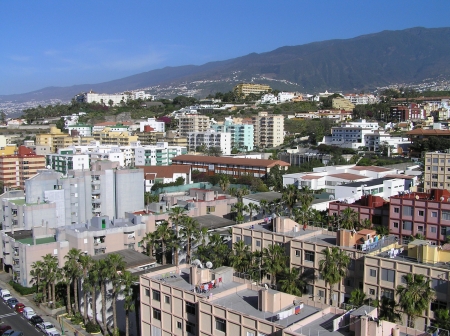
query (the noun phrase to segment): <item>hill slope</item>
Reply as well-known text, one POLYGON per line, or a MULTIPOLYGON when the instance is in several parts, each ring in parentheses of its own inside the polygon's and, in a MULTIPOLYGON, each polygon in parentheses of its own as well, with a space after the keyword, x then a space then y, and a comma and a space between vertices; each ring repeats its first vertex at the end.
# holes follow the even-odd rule
MULTIPOLYGON (((338 90, 357 90, 397 83, 418 82, 428 78, 446 77, 450 76, 450 28, 422 28, 418 27, 399 31, 385 31, 343 40, 331 40, 296 46, 285 46, 269 52, 258 54, 254 53, 233 59, 208 63, 199 66, 189 65, 177 67, 169 67, 150 71, 104 83, 80 85, 68 87, 50 87, 25 94, 0 96, 2 100, 28 101, 33 99, 40 100, 55 98, 68 100, 78 93, 92 89, 97 92, 117 92, 142 88, 158 85, 173 85, 195 81, 214 80, 223 88, 230 89, 238 81, 247 81, 254 77, 289 81, 297 84, 294 88, 301 91, 338 90)), ((278 84, 272 84, 276 88, 278 84)))

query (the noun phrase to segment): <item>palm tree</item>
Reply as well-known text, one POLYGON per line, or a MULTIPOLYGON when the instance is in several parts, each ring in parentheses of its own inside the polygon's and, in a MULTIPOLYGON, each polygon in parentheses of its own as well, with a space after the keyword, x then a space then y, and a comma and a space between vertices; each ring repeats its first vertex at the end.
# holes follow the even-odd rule
POLYGON ((45 270, 49 292, 49 300, 50 298, 50 292, 51 294, 52 308, 54 308, 56 303, 56 283, 59 279, 61 275, 58 271, 59 270, 58 265, 58 261, 57 257, 50 254, 46 254, 43 258, 45 270))
POLYGON ((251 202, 246 206, 248 207, 249 215, 249 221, 252 221, 253 217, 253 212, 254 210, 257 214, 259 210, 260 209, 256 203, 251 202))
POLYGON ((263 264, 262 266, 266 273, 270 274, 271 278, 271 283, 272 285, 276 284, 277 275, 283 271, 286 265, 286 257, 284 248, 282 246, 275 244, 269 246, 263 249, 263 264))
POLYGON ((42 280, 44 276, 44 265, 43 261, 36 261, 31 264, 31 268, 30 275, 32 278, 30 282, 30 284, 36 284, 37 292, 39 292, 40 288, 41 287, 42 287, 43 293, 43 298, 45 301, 46 297, 46 285, 42 280))
POLYGON ((138 281, 138 277, 134 276, 128 271, 124 271, 121 275, 120 282, 121 280, 121 286, 123 286, 124 301, 125 317, 125 328, 126 336, 129 336, 129 313, 135 310, 133 294, 133 284, 138 281))
MULTIPOLYGON (((345 277, 347 268, 350 263, 350 258, 343 249, 342 251, 337 247, 331 247, 333 248, 328 248, 323 251, 324 258, 319 262, 319 271, 323 278, 326 284, 328 284, 330 288, 330 301, 332 305, 332 298, 333 289, 336 284, 340 283, 343 277, 345 277)), ((338 301, 339 304, 339 298, 338 301)))
POLYGON ((372 227, 372 223, 371 220, 366 218, 367 219, 364 219, 360 222, 359 227, 361 229, 370 229, 372 227))
POLYGON ((354 210, 350 208, 346 208, 341 212, 340 219, 340 228, 351 230, 355 228, 355 223, 359 222, 358 221, 358 214, 354 210))
POLYGON ((112 300, 113 316, 114 334, 118 334, 117 319, 117 308, 116 304, 118 295, 120 291, 121 281, 121 274, 125 269, 126 265, 121 255, 113 253, 108 255, 106 262, 109 268, 109 275, 108 277, 112 284, 112 300))
POLYGON ((435 319, 433 322, 433 326, 434 326, 441 329, 450 330, 450 321, 449 310, 447 309, 439 309, 435 311, 435 319))
POLYGON ((101 265, 99 261, 93 260, 92 259, 92 263, 91 268, 88 274, 87 283, 86 287, 87 286, 90 290, 92 295, 92 299, 91 306, 93 317, 93 322, 94 324, 98 324, 97 315, 97 291, 101 288, 100 285, 100 274, 102 265, 101 265))
POLYGON ((308 282, 312 280, 310 276, 306 273, 300 274, 300 269, 294 267, 292 268, 286 267, 283 272, 281 276, 280 282, 281 286, 281 290, 287 293, 292 295, 301 296, 305 292, 305 288, 308 282))
POLYGON ((154 249, 157 241, 156 232, 147 232, 141 241, 141 244, 144 245, 145 251, 148 256, 153 256, 154 254, 154 249))
POLYGON ((101 259, 103 260, 99 260, 98 265, 99 278, 101 299, 102 305, 101 303, 102 308, 101 309, 102 313, 103 333, 106 334, 107 332, 106 307, 106 284, 108 283, 111 272, 110 267, 106 259, 101 259))
POLYGON ((361 306, 365 303, 366 299, 366 295, 361 289, 357 288, 352 291, 351 294, 349 301, 349 303, 357 307, 359 307, 361 306))
POLYGON ((155 232, 157 241, 159 242, 161 246, 162 256, 162 265, 166 265, 166 252, 167 254, 166 248, 175 237, 174 238, 174 233, 172 229, 167 221, 164 221, 160 224, 159 224, 155 232))
POLYGON ((310 219, 312 209, 310 208, 305 205, 302 205, 298 208, 294 208, 293 211, 294 220, 298 223, 302 223, 300 224, 305 225, 307 224, 309 219, 310 219))
POLYGON ((401 320, 401 315, 398 311, 398 304, 394 301, 396 300, 392 299, 382 296, 379 307, 380 313, 379 312, 379 317, 381 320, 385 320, 390 322, 395 323, 401 320))
MULTIPOLYGON (((179 226, 183 219, 186 215, 186 209, 181 207, 174 207, 170 209, 169 218, 170 222, 171 220, 172 226, 175 225, 175 234, 177 238, 177 239, 174 240, 178 242, 179 230, 179 226)), ((179 265, 179 247, 177 243, 172 242, 172 247, 174 250, 175 265, 179 265)))
POLYGON ((194 219, 190 217, 185 217, 181 224, 181 228, 180 233, 182 237, 186 244, 186 263, 189 264, 191 263, 191 253, 193 245, 199 239, 199 235, 200 229, 198 222, 194 219))
POLYGON ((250 263, 250 254, 251 252, 249 246, 245 244, 242 240, 238 241, 233 244, 233 249, 229 257, 230 261, 230 264, 236 271, 241 272, 245 272, 247 269, 250 263))
POLYGON ((282 201, 283 199, 285 205, 288 207, 290 215, 292 216, 292 211, 294 206, 297 202, 298 200, 299 192, 297 186, 293 184, 291 184, 284 188, 282 195, 282 201))
POLYGON ((398 285, 396 292, 399 297, 399 305, 408 318, 407 326, 414 328, 416 317, 422 314, 424 310, 428 309, 430 302, 435 298, 435 292, 430 285, 430 280, 425 278, 424 275, 410 273, 403 276, 406 286, 398 285))
POLYGON ((229 187, 227 191, 229 195, 234 196, 236 197, 237 195, 237 188, 233 187, 229 187))
POLYGON ((306 207, 310 207, 314 199, 313 190, 306 186, 303 186, 301 190, 299 190, 298 199, 301 204, 301 205, 305 205, 306 207))
POLYGON ((83 301, 84 307, 83 311, 84 315, 84 322, 86 325, 87 321, 88 299, 88 295, 92 290, 92 289, 90 285, 88 277, 88 273, 92 268, 94 263, 92 258, 90 255, 86 255, 82 254, 79 259, 79 263, 82 270, 83 284, 83 290, 84 296, 83 301))
POLYGON ((267 210, 268 210, 268 204, 267 200, 264 199, 260 201, 260 208, 263 212, 263 215, 265 215, 267 210))
MULTIPOLYGON (((233 205, 233 209, 237 212, 237 216, 236 217, 240 215, 241 217, 239 218, 242 218, 244 212, 248 212, 249 210, 248 206, 243 204, 243 202, 240 201, 233 205)), ((243 223, 243 220, 242 221, 243 223)))
MULTIPOLYGON (((81 250, 72 247, 64 258, 65 260, 66 258, 65 267, 67 271, 67 275, 70 277, 69 284, 69 290, 71 283, 73 283, 74 289, 74 300, 75 304, 74 308, 75 312, 79 312, 78 297, 78 288, 79 276, 81 275, 81 271, 80 267, 79 260, 82 254, 81 250)), ((70 316, 71 310, 71 306, 70 289, 68 295, 68 312, 70 316)))
POLYGON ((224 191, 226 191, 227 190, 230 183, 228 176, 222 174, 221 176, 220 174, 218 185, 219 183, 219 187, 224 191))

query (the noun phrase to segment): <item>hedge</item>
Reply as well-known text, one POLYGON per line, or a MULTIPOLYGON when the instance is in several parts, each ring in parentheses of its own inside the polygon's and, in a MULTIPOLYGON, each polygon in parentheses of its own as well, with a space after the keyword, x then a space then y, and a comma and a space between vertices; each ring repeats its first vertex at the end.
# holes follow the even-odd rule
POLYGON ((9 283, 14 289, 16 291, 22 295, 28 295, 36 293, 37 290, 36 285, 32 287, 25 287, 11 280, 9 283))

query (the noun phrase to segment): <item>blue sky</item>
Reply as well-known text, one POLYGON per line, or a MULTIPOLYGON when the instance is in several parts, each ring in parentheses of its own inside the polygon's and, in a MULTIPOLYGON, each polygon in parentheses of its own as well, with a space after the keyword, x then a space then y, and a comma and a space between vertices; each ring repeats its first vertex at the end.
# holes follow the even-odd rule
POLYGON ((12 1, 0 1, 0 95, 27 92, 50 86, 68 86, 76 84, 99 83, 158 68, 190 64, 199 64, 242 56, 252 52, 265 52, 287 45, 298 45, 321 40, 352 37, 384 30, 396 30, 419 26, 431 28, 449 26, 450 1, 386 0, 373 1, 333 0, 296 1, 270 0, 185 1, 117 0, 38 1, 34 0, 12 1))

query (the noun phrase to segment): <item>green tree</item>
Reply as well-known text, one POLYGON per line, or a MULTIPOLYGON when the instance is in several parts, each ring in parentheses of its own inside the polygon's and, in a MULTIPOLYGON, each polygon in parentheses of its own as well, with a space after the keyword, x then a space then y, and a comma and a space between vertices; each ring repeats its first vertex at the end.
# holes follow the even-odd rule
POLYGON ((147 232, 141 241, 142 246, 144 247, 145 251, 148 256, 153 256, 154 254, 154 249, 157 242, 157 239, 156 232, 147 232))
POLYGON ((124 299, 125 319, 125 336, 129 336, 129 316, 130 312, 134 311, 135 309, 133 293, 133 287, 134 283, 140 280, 130 272, 125 270, 121 275, 120 280, 121 285, 123 288, 124 299))
POLYGON ((220 157, 222 154, 222 149, 221 151, 220 147, 215 147, 215 146, 213 147, 209 147, 206 152, 207 155, 210 156, 220 157))
POLYGON ((357 213, 351 208, 347 208, 342 211, 341 210, 340 219, 340 228, 344 229, 351 230, 355 228, 357 223, 358 223, 358 213, 357 213))
POLYGON ((297 203, 298 199, 299 192, 297 186, 293 184, 289 185, 283 189, 282 197, 282 201, 283 199, 285 205, 288 207, 290 215, 292 216, 293 212, 294 205, 297 203))
POLYGON ((60 276, 58 272, 59 268, 58 267, 58 261, 57 257, 50 254, 46 254, 43 258, 44 268, 44 272, 46 275, 48 289, 49 299, 52 303, 52 308, 54 308, 56 304, 56 284, 60 276))
POLYGON ((282 191, 283 187, 283 183, 282 172, 279 165, 275 165, 275 166, 271 168, 269 173, 268 174, 266 183, 268 187, 272 187, 274 191, 282 191))
POLYGON ((83 286, 83 291, 84 295, 83 299, 84 309, 83 313, 84 315, 84 322, 86 325, 87 321, 88 301, 88 294, 93 292, 92 291, 92 287, 90 285, 88 274, 91 270, 93 266, 94 262, 91 256, 89 255, 81 254, 78 261, 80 266, 82 270, 83 286))
POLYGON ((92 260, 92 265, 88 273, 85 289, 89 289, 92 296, 91 309, 92 309, 93 321, 94 324, 98 324, 97 315, 97 298, 98 290, 100 290, 100 284, 101 280, 100 276, 101 268, 102 266, 100 262, 96 260, 96 261, 92 260))
POLYGON ((118 334, 119 330, 117 326, 117 306, 116 304, 118 300, 118 295, 120 291, 122 278, 121 277, 122 272, 124 272, 126 264, 123 259, 123 257, 116 253, 112 253, 107 255, 106 263, 109 268, 109 275, 108 277, 111 282, 112 286, 112 303, 111 303, 113 311, 113 320, 114 334, 118 334))
POLYGON ((365 293, 361 289, 357 288, 351 292, 350 300, 349 298, 349 303, 357 307, 359 307, 363 305, 366 301, 367 298, 365 293))
POLYGON ((246 206, 248 207, 249 217, 249 221, 252 221, 253 219, 253 212, 258 213, 260 209, 260 207, 255 203, 251 202, 246 206))
MULTIPOLYGON (((169 215, 169 219, 172 224, 175 228, 175 234, 177 238, 176 240, 178 243, 179 231, 179 227, 183 220, 186 215, 186 209, 181 207, 171 207, 169 215)), ((173 247, 175 251, 175 265, 179 265, 179 248, 178 244, 174 244, 173 247)))
POLYGON ((286 267, 281 275, 280 283, 281 285, 281 290, 289 294, 298 296, 302 296, 305 292, 307 284, 314 279, 310 272, 305 272, 301 274, 299 268, 292 268, 286 267))
POLYGON ((251 252, 249 246, 245 244, 242 240, 233 243, 233 249, 229 256, 230 264, 237 272, 241 272, 245 273, 250 265, 250 256, 251 252))
POLYGON ((224 191, 226 191, 228 188, 230 183, 229 179, 227 175, 221 174, 219 178, 219 187, 224 191))
MULTIPOLYGON (((350 258, 344 250, 340 250, 338 247, 326 248, 328 249, 323 250, 323 259, 319 261, 319 271, 323 278, 325 282, 330 288, 330 303, 333 304, 332 299, 334 286, 342 281, 342 278, 345 277, 348 266, 350 263, 350 258)), ((339 304, 339 298, 338 301, 339 304)))
MULTIPOLYGON (((74 290, 74 301, 75 305, 74 308, 75 312, 79 312, 78 299, 78 286, 79 278, 81 275, 81 270, 79 262, 82 252, 81 250, 72 247, 64 258, 66 260, 65 264, 66 274, 69 279, 68 283, 68 287, 70 290, 70 285, 73 284, 74 290)), ((68 310, 69 316, 71 313, 71 302, 70 291, 69 289, 67 298, 68 304, 68 310)))
POLYGON ((415 319, 423 313, 423 311, 429 308, 430 302, 435 298, 435 291, 431 288, 429 279, 426 279, 424 275, 420 274, 412 274, 410 273, 403 276, 405 282, 405 286, 401 285, 397 287, 396 293, 399 297, 399 305, 403 311, 407 316, 408 320, 407 325, 413 328, 415 327, 415 319))
POLYGON ((435 318, 433 322, 433 326, 443 329, 448 330, 450 330, 450 319, 449 310, 447 309, 439 309, 435 311, 435 318))
POLYGON ((157 228, 155 233, 156 233, 157 240, 159 243, 161 247, 162 261, 162 265, 165 265, 166 263, 167 246, 170 246, 171 241, 175 238, 173 229, 171 227, 167 221, 164 221, 160 224, 159 224, 157 228))
POLYGON ((108 329, 107 330, 106 308, 107 310, 106 297, 107 296, 106 287, 107 283, 110 281, 111 271, 110 267, 106 259, 101 259, 103 260, 99 260, 99 269, 98 267, 99 275, 100 288, 101 300, 101 308, 103 328, 103 334, 106 334, 108 329))
POLYGON ((191 263, 191 256, 192 248, 199 238, 200 231, 200 227, 198 223, 195 219, 186 216, 181 223, 181 228, 180 233, 182 238, 185 243, 186 249, 186 262, 189 266, 191 263))
POLYGON ((42 289, 44 301, 46 300, 47 294, 46 296, 46 291, 47 287, 44 278, 45 280, 45 265, 43 261, 36 261, 31 264, 31 269, 30 273, 31 279, 30 284, 32 285, 36 285, 37 290, 38 294, 41 288, 42 289))
POLYGON ((276 284, 276 280, 278 275, 283 271, 286 265, 286 261, 287 261, 284 248, 281 245, 273 244, 263 249, 263 264, 262 266, 266 273, 270 274, 271 280, 272 285, 276 284))
POLYGON ((394 301, 396 300, 392 299, 382 296, 379 307, 379 317, 381 320, 385 320, 390 322, 395 323, 401 320, 401 315, 398 310, 398 304, 394 301))

